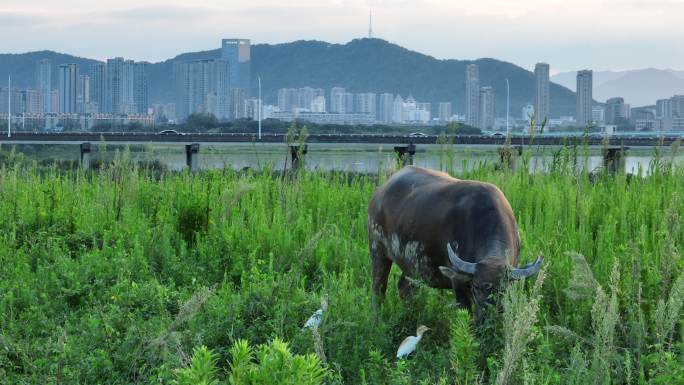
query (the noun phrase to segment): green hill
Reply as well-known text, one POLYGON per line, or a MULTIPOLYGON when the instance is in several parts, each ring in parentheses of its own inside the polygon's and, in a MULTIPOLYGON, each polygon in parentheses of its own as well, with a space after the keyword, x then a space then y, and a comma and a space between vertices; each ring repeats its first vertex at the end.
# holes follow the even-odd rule
MULTIPOLYGON (((252 46, 253 94, 256 94, 256 76, 261 75, 265 102, 275 103, 278 88, 311 86, 327 89, 336 86, 346 87, 349 92, 388 92, 405 96, 412 95, 417 101, 433 102, 433 109, 439 101, 452 101, 455 112, 464 113, 465 69, 469 63, 479 64, 481 85, 495 87, 498 116, 505 116, 506 90, 505 78, 509 78, 511 90, 511 116, 519 117, 521 107, 534 99, 534 78, 532 73, 516 65, 494 59, 486 58, 473 61, 451 60, 439 60, 427 55, 412 51, 380 39, 358 39, 345 44, 333 44, 317 41, 299 41, 277 45, 261 44, 252 46)), ((0 55, 0 80, 5 78, 10 70, 18 87, 32 86, 34 82, 35 62, 42 58, 50 58, 55 66, 53 73, 53 88, 57 83, 56 64, 75 62, 82 66, 90 64, 93 60, 75 57, 50 51, 42 51, 23 54, 0 55)), ((215 50, 180 54, 176 57, 150 66, 150 99, 152 103, 173 101, 172 76, 172 65, 175 60, 181 60, 218 57, 221 51, 215 50)), ((575 110, 575 94, 568 89, 556 84, 551 84, 551 115, 573 115, 575 110)))

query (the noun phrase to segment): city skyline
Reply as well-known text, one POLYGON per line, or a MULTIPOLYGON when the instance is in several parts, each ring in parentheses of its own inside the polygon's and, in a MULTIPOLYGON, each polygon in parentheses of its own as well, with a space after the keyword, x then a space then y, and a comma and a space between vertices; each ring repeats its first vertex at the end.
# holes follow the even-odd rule
MULTIPOLYGON (((250 96, 251 60, 251 39, 222 38, 219 58, 174 61, 172 81, 175 86, 175 103, 149 103, 149 62, 139 62, 119 56, 107 59, 106 63, 90 62, 81 69, 76 63, 58 64, 58 94, 49 98, 50 110, 44 95, 52 65, 50 60, 40 59, 35 62, 34 87, 23 90, 11 89, 0 93, 0 99, 15 100, 12 113, 23 112, 33 113, 50 112, 87 115, 104 112, 113 115, 134 115, 142 119, 181 120, 194 113, 208 113, 223 121, 254 119, 260 102, 250 96), (21 111, 15 109, 20 103, 21 111)), ((485 130, 495 130, 501 127, 501 120, 497 119, 496 102, 496 88, 487 82, 481 83, 479 64, 472 63, 465 66, 463 107, 464 115, 450 114, 452 103, 441 99, 438 104, 416 100, 411 93, 394 95, 383 90, 379 100, 377 92, 350 92, 343 84, 329 87, 330 93, 320 87, 280 88, 277 93, 277 105, 267 105, 267 116, 286 121, 297 119, 298 114, 304 114, 311 122, 353 124, 395 123, 400 124, 412 123, 425 124, 454 121, 485 130)), ((574 119, 566 115, 549 119, 550 126, 607 124, 627 126, 631 124, 640 129, 679 128, 683 122, 680 96, 675 95, 669 99, 658 100, 655 109, 634 109, 634 119, 631 118, 632 106, 621 97, 613 97, 603 106, 593 104, 593 70, 577 71, 576 113, 574 119)), ((536 63, 534 73, 534 105, 523 106, 523 120, 527 120, 524 112, 536 111, 537 123, 545 125, 550 116, 549 63, 536 63)), ((89 127, 95 122, 81 123, 89 127)))
POLYGON ((457 2, 426 0, 413 2, 397 1, 370 1, 300 0, 284 4, 269 0, 257 0, 247 5, 235 3, 228 6, 217 0, 166 2, 151 0, 140 2, 103 0, 83 5, 71 0, 55 3, 44 0, 32 1, 30 5, 17 0, 6 0, 0 8, 0 33, 23 38, 4 41, 4 50, 14 53, 49 49, 102 60, 111 56, 111 52, 140 61, 159 62, 182 52, 214 48, 216 40, 226 35, 251 37, 254 44, 267 43, 274 44, 303 39, 340 43, 368 35, 368 10, 373 9, 373 35, 437 58, 470 60, 485 57, 495 57, 530 69, 540 60, 552 63, 551 73, 584 68, 619 70, 649 67, 681 69, 684 58, 684 51, 673 49, 684 37, 684 27, 676 19, 684 9, 684 3, 673 1, 612 0, 600 3, 538 0, 524 0, 525 4, 496 1, 468 4, 467 10, 457 2), (298 21, 303 14, 315 16, 310 23, 303 24, 298 21), (489 28, 492 24, 508 25, 512 28, 489 28), (79 45, 74 49, 73 36, 79 36, 79 45), (469 36, 454 43, 454 36, 469 36), (418 31, 407 35, 406 30, 418 31))

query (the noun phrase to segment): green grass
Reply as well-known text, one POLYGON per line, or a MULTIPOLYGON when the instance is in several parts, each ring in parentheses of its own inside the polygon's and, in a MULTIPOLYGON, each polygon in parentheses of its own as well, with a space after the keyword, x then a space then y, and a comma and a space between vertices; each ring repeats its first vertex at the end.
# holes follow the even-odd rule
POLYGON ((133 166, 124 155, 94 174, 38 167, 16 160, 0 167, 0 383, 230 383, 261 383, 434 384, 518 383, 537 384, 677 384, 684 378, 681 301, 684 296, 681 219, 684 212, 684 169, 671 170, 658 158, 649 177, 604 176, 591 184, 587 174, 571 171, 573 152, 559 152, 555 168, 545 175, 497 171, 487 163, 456 177, 489 181, 502 188, 517 215, 522 243, 522 264, 542 253, 547 259, 542 287, 516 285, 502 298, 501 311, 479 330, 470 325, 469 315, 456 308, 451 292, 421 287, 412 302, 401 302, 396 287, 399 271, 394 267, 387 301, 377 317, 371 310, 369 261, 366 228, 368 198, 385 177, 311 172, 284 177, 268 170, 253 174, 214 170, 198 174, 151 172, 133 166), (398 344, 420 324, 430 326, 415 355, 400 363, 394 358, 398 344), (325 297, 329 304, 317 337, 301 327, 325 297))

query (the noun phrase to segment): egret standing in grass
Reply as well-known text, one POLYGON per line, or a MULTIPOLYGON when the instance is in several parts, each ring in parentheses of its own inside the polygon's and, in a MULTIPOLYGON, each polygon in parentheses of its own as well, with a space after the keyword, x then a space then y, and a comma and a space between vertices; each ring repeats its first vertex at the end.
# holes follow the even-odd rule
POLYGON ((327 296, 323 296, 321 300, 321 308, 315 311, 315 312, 306 322, 303 327, 304 328, 313 329, 317 329, 320 325, 322 323, 324 310, 327 310, 328 303, 327 296))
POLYGON ((397 358, 404 358, 414 351, 418 343, 421 339, 424 333, 431 329, 424 325, 421 325, 417 327, 416 336, 410 336, 404 339, 400 345, 397 352, 397 358))

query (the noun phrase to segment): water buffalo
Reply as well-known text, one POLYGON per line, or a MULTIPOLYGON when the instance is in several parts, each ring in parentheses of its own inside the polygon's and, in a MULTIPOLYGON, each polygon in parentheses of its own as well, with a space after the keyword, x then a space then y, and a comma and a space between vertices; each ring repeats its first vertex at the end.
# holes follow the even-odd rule
POLYGON ((509 203, 501 191, 494 185, 482 182, 456 179, 444 173, 412 166, 408 166, 396 173, 374 193, 368 208, 368 220, 369 244, 372 267, 372 288, 376 305, 383 300, 392 263, 396 263, 403 272, 398 283, 401 297, 406 297, 411 291, 411 283, 407 278, 419 279, 434 288, 453 289, 457 301, 463 306, 469 308, 474 301, 478 320, 482 320, 483 310, 505 275, 513 279, 522 279, 536 274, 540 268, 543 258, 520 268, 516 268, 520 245, 516 221, 509 203))

